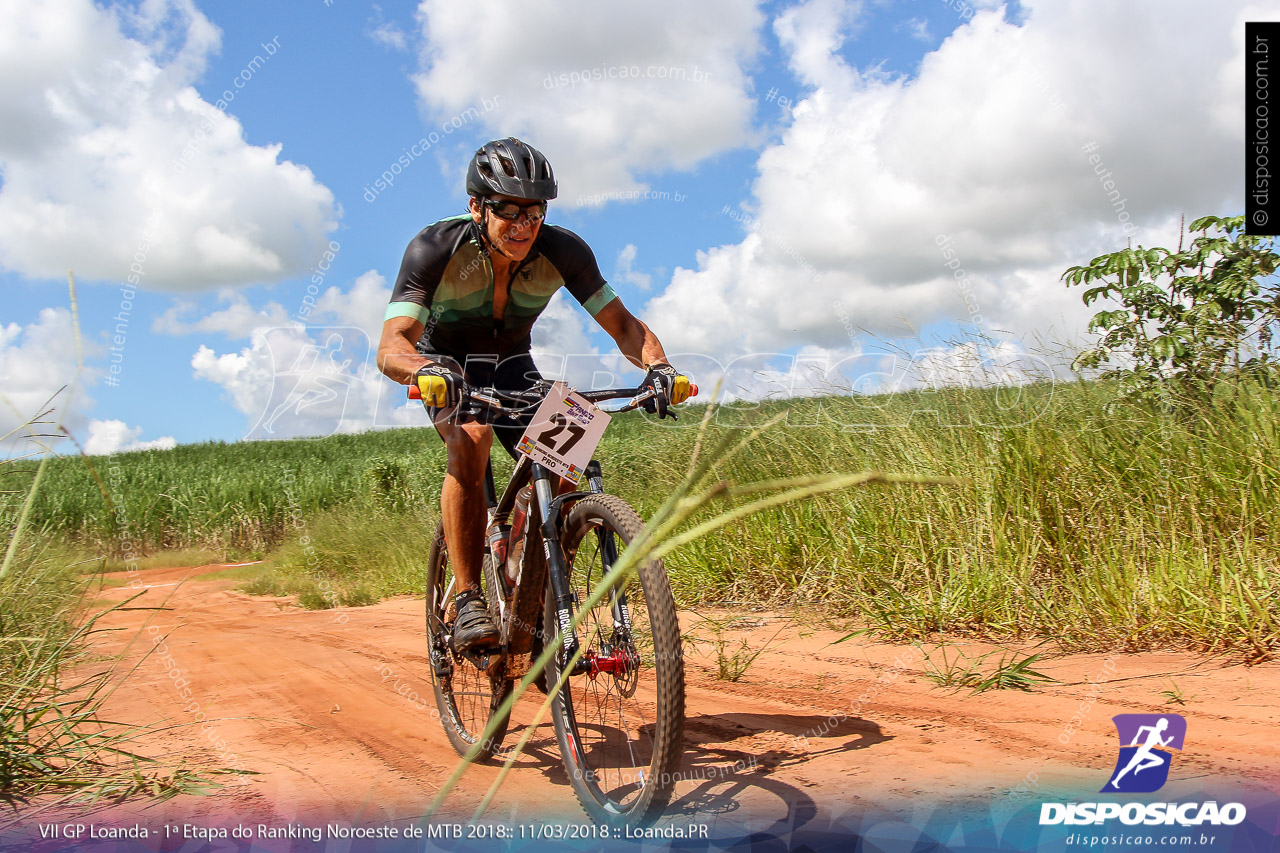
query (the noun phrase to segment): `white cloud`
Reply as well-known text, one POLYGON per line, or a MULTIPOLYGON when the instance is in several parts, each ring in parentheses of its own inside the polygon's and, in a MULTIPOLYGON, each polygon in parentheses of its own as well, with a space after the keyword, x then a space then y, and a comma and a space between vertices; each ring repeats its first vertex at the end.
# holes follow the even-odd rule
POLYGON ((755 5, 732 0, 710 0, 700 3, 669 0, 640 4, 612 0, 590 4, 553 0, 518 15, 502 0, 461 4, 444 0, 423 0, 418 8, 423 31, 422 70, 415 79, 420 97, 433 116, 451 117, 496 100, 498 108, 479 115, 493 135, 519 134, 547 154, 558 174, 561 199, 645 189, 647 176, 669 169, 688 169, 716 153, 753 143, 751 122, 756 106, 743 65, 759 51, 759 29, 763 19, 755 5))
POLYGON ((316 309, 308 319, 327 320, 341 324, 358 326, 368 334, 371 340, 377 341, 380 335, 391 294, 391 288, 384 277, 375 270, 369 270, 358 277, 346 292, 334 287, 328 288, 316 301, 316 309))
POLYGON ((938 388, 946 386, 983 387, 1020 385, 1031 381, 1057 379, 1056 368, 1037 355, 1026 353, 1016 342, 1001 341, 993 345, 986 345, 970 340, 949 346, 924 349, 914 354, 909 362, 904 360, 893 373, 896 382, 888 391, 916 387, 938 388))
POLYGON ((763 352, 743 353, 722 361, 697 353, 669 353, 673 363, 690 376, 699 389, 698 400, 705 401, 715 397, 721 404, 733 404, 800 396, 848 393, 848 385, 845 374, 850 367, 863 363, 861 347, 856 345, 828 348, 807 345, 794 354, 763 352))
POLYGON ((627 244, 619 253, 617 260, 617 280, 627 283, 647 291, 652 287, 652 275, 634 269, 634 264, 638 251, 635 244, 627 244))
POLYGON ((774 20, 773 31, 787 50, 791 68, 798 78, 811 85, 820 85, 834 78, 848 76, 849 70, 837 54, 844 40, 859 27, 862 10, 862 3, 843 0, 810 0, 790 6, 774 20))
POLYGON ((89 455, 103 455, 116 453, 155 449, 171 449, 176 446, 176 440, 171 436, 145 441, 139 441, 143 427, 130 427, 121 420, 92 420, 88 426, 88 437, 84 444, 84 452, 89 455))
MULTIPOLYGON (((100 371, 87 367, 75 383, 77 358, 74 328, 70 311, 60 308, 41 309, 36 322, 23 326, 13 322, 0 328, 0 437, 18 428, 51 406, 54 410, 47 425, 35 429, 48 434, 52 424, 59 420, 76 435, 80 433, 86 421, 85 413, 93 406, 93 400, 84 393, 85 386, 96 381, 100 371), (69 396, 74 383, 75 397, 69 396)), ((29 444, 15 444, 12 449, 19 454, 36 449, 29 444)), ((93 346, 86 344, 88 357, 93 354, 93 346)))
POLYGON ((622 370, 620 355, 616 360, 611 353, 603 355, 591 341, 589 324, 595 325, 589 315, 562 289, 554 295, 533 327, 531 335, 534 360, 540 372, 549 379, 562 379, 579 388, 598 387, 608 382, 592 383, 597 374, 612 376, 622 370))
POLYGON ((249 342, 237 351, 221 353, 203 344, 192 357, 193 376, 219 386, 230 405, 247 417, 245 437, 257 439, 353 432, 379 427, 427 424, 419 403, 406 404, 403 390, 375 370, 374 355, 391 289, 382 274, 370 269, 344 290, 334 285, 318 295, 304 325, 274 302, 253 310, 241 294, 230 295, 231 306, 188 324, 182 318, 191 306, 165 312, 163 329, 179 335, 214 330, 249 342))
POLYGON ((178 336, 199 333, 218 333, 234 339, 251 337, 256 330, 285 325, 292 323, 284 307, 272 301, 261 308, 253 308, 244 293, 237 291, 225 291, 220 294, 220 300, 230 304, 225 309, 201 314, 194 321, 186 319, 201 312, 196 303, 185 300, 178 301, 153 321, 152 330, 159 333, 178 336))
POLYGON ((374 344, 361 328, 350 326, 293 326, 257 331, 250 344, 237 352, 219 354, 203 344, 191 360, 194 376, 220 386, 228 402, 246 417, 245 438, 266 439, 358 432, 378 427, 428 424, 419 403, 405 404, 404 389, 379 374, 373 363, 374 344))
POLYGON ((248 340, 270 328, 323 323, 358 327, 373 340, 380 334, 391 289, 382 275, 375 270, 370 270, 357 278, 346 292, 335 286, 301 299, 292 314, 278 302, 269 301, 261 307, 254 308, 245 292, 228 290, 220 293, 219 298, 228 307, 203 314, 197 303, 180 299, 153 321, 152 329, 159 333, 180 336, 202 333, 218 333, 232 339, 248 340))
POLYGON ((741 242, 699 252, 697 269, 677 269, 665 291, 647 305, 645 315, 668 349, 725 354, 793 348, 805 344, 837 348, 848 336, 833 307, 840 302, 858 329, 888 335, 968 315, 937 242, 950 235, 990 328, 1023 337, 1063 320, 1055 332, 1070 339, 1091 313, 1057 278, 1065 268, 1124 245, 1121 223, 1082 146, 1092 141, 1125 200, 1125 211, 1145 245, 1176 243, 1176 216, 1239 210, 1242 123, 1239 88, 1243 19, 1252 12, 1240 4, 1059 2, 1027 2, 1021 27, 1002 18, 1002 10, 979 12, 925 56, 915 79, 850 67, 838 52, 856 21, 858 7, 829 0, 813 0, 782 12, 773 25, 798 80, 806 87, 780 140, 762 151, 741 242), (686 323, 689 317, 733 318, 733 322, 686 323))
MULTIPOLYGON (((104 366, 87 367, 77 376, 77 349, 74 323, 70 311, 60 308, 45 308, 35 322, 22 327, 14 322, 0 329, 0 437, 17 429, 4 449, 4 453, 18 455, 32 452, 43 446, 61 446, 66 440, 52 429, 59 421, 90 455, 176 446, 175 438, 169 436, 147 441, 141 441, 142 427, 130 427, 122 421, 91 419, 88 414, 96 407, 96 400, 86 393, 86 388, 97 385, 105 372, 104 366), (52 412, 30 430, 23 425, 51 408, 52 412), (22 437, 33 432, 44 435, 37 443, 22 437)), ((99 343, 82 341, 87 361, 107 352, 99 343)))
POLYGON ((928 22, 926 19, 913 17, 894 28, 905 31, 914 39, 925 42, 929 42, 933 41, 933 37, 928 27, 928 22))
POLYGON ((405 33, 395 23, 383 23, 371 29, 368 34, 374 42, 401 51, 406 51, 408 47, 405 33))
POLYGON ((366 24, 366 36, 376 43, 400 51, 408 51, 408 43, 406 34, 397 23, 385 21, 383 11, 379 5, 373 4, 374 16, 366 24))
MULTIPOLYGON (((146 289, 178 291, 281 279, 306 270, 321 253, 338 214, 330 191, 305 167, 279 160, 281 145, 249 146, 235 117, 202 100, 191 83, 202 74, 208 56, 219 48, 219 31, 187 0, 147 0, 136 10, 97 7, 89 0, 51 0, 42 4, 6 0, 0 38, 0 237, 0 264, 30 277, 53 277, 72 267, 84 279, 125 279, 132 268, 146 289)), ((244 57, 249 76, 243 86, 268 85, 274 54, 289 49, 285 41, 244 57)), ((232 112, 237 88, 228 80, 232 112)))

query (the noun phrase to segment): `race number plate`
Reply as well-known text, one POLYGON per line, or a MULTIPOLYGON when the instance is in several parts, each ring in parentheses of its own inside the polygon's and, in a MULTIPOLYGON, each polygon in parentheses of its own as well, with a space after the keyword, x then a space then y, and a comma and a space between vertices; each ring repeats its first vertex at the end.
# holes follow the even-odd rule
POLYGON ((579 480, 610 420, 610 415, 584 399, 562 382, 556 382, 536 413, 517 446, 517 450, 562 477, 574 481, 579 480))

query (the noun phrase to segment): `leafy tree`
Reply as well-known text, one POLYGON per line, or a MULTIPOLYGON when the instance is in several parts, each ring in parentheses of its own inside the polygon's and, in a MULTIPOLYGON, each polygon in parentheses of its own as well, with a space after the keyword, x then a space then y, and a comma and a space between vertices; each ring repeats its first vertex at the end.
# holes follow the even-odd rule
POLYGON ((1170 394, 1205 399, 1223 379, 1239 380, 1251 376, 1270 382, 1277 378, 1277 327, 1280 323, 1280 291, 1275 274, 1280 261, 1273 238, 1244 234, 1244 217, 1205 216, 1190 223, 1190 232, 1196 235, 1184 251, 1181 234, 1177 252, 1140 246, 1097 257, 1086 266, 1070 267, 1062 276, 1068 286, 1097 283, 1082 294, 1086 306, 1103 296, 1118 299, 1121 308, 1098 312, 1089 323, 1089 331, 1103 333, 1096 346, 1076 356, 1075 368, 1104 368, 1104 375, 1120 379, 1127 396, 1169 399, 1170 394))

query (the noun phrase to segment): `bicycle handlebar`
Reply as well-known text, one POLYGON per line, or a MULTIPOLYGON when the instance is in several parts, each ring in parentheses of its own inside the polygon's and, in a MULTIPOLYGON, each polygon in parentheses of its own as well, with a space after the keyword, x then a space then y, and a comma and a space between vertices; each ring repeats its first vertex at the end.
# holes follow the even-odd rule
MULTIPOLYGON (((541 402, 550 389, 550 382, 538 388, 527 391, 498 391, 492 388, 470 389, 464 392, 460 407, 468 403, 479 404, 485 409, 495 414, 516 414, 526 412, 530 404, 541 402), (522 399, 530 402, 521 406, 507 406, 499 397, 515 400, 522 399)), ((631 398, 626 405, 613 412, 622 413, 634 410, 656 395, 655 390, 638 387, 595 390, 591 391, 573 391, 579 396, 593 403, 614 399, 631 398)), ((421 400, 421 392, 415 383, 408 386, 408 398, 421 400)), ((697 385, 690 384, 690 397, 696 396, 698 392, 697 385)))

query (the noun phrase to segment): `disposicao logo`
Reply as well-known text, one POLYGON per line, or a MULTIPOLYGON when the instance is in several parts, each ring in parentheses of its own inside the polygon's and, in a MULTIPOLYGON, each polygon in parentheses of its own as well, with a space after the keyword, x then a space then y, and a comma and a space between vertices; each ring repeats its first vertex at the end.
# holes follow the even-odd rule
POLYGON ((1182 750, 1187 728, 1186 719, 1176 714, 1120 714, 1112 718, 1119 735, 1121 747, 1115 769, 1101 792, 1148 793, 1158 791, 1167 781, 1172 759, 1171 749, 1182 750))
MULTIPOLYGON (((1176 714, 1120 714, 1113 718, 1121 743, 1116 765, 1101 793, 1148 793, 1157 791, 1167 782, 1172 758, 1171 749, 1182 750, 1187 728, 1186 719, 1176 714)), ((1039 825, 1099 825, 1117 817, 1125 825, 1236 825, 1246 818, 1246 810, 1244 804, 1207 802, 1176 803, 1164 802, 1142 803, 1093 802, 1077 803, 1042 803, 1039 825)))
POLYGON ((1227 803, 1220 806, 1215 801, 1176 803, 1042 803, 1039 825, 1056 825, 1097 826, 1117 817, 1125 825, 1169 826, 1234 825, 1241 823, 1246 818, 1246 807, 1240 803, 1227 803))

